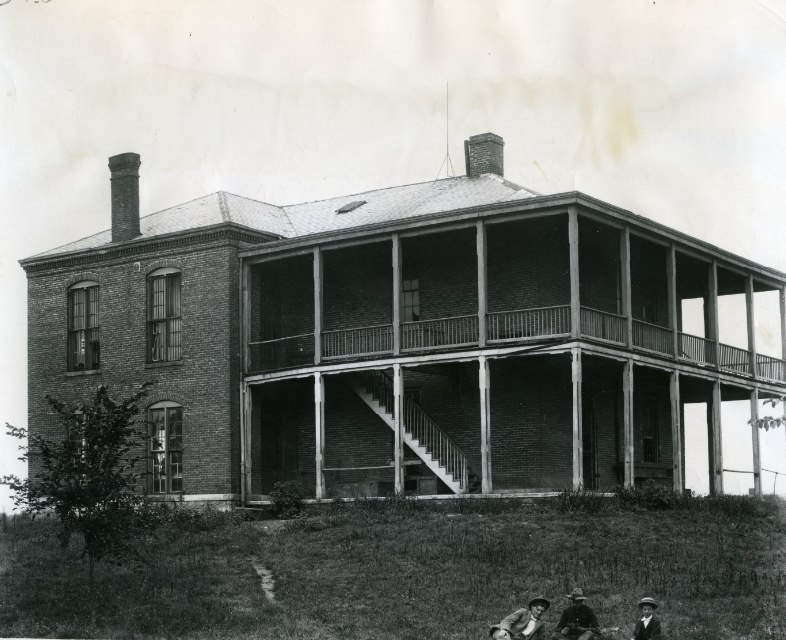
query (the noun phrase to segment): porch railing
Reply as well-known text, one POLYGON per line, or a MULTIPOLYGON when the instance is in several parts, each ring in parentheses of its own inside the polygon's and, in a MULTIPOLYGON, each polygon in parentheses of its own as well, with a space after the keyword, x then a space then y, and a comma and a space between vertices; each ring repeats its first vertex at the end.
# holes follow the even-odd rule
POLYGON ((704 338, 679 332, 679 357, 697 364, 707 366, 716 366, 715 342, 704 338))
POLYGON ((786 371, 783 360, 760 354, 757 354, 757 373, 760 378, 781 382, 786 381, 786 371))
MULTIPOLYGON (((403 429, 424 448, 439 465, 466 491, 468 484, 468 468, 467 457, 458 446, 420 406, 414 399, 405 395, 404 403, 403 429)), ((393 381, 385 371, 371 371, 364 374, 366 389, 385 409, 390 415, 394 414, 394 404, 393 381)))
POLYGON ((306 366, 314 363, 314 335, 311 333, 275 339, 249 343, 250 359, 250 370, 255 372, 282 369, 300 366, 306 366))
POLYGON ((570 334, 570 305, 558 306, 526 309, 520 310, 490 313, 487 318, 488 336, 489 342, 501 342, 540 337, 550 337, 570 334))
POLYGON ((720 360, 719 367, 724 370, 751 376, 751 360, 749 351, 728 345, 720 344, 720 360))
POLYGON ((581 332, 583 336, 599 339, 620 344, 624 344, 626 335, 626 321, 625 317, 591 308, 586 307, 582 307, 580 311, 581 313, 581 332))
POLYGON ((331 358, 349 356, 359 356, 386 353, 392 353, 393 347, 393 332, 392 325, 377 325, 379 326, 362 327, 342 330, 326 331, 322 332, 322 355, 326 358, 331 358))
POLYGON ((465 316, 413 322, 405 322, 401 324, 402 336, 401 346, 402 350, 416 350, 428 348, 469 345, 478 343, 478 315, 465 316))
POLYGON ((634 319, 632 322, 632 346, 667 355, 673 355, 674 348, 673 343, 673 333, 671 329, 657 325, 634 319))

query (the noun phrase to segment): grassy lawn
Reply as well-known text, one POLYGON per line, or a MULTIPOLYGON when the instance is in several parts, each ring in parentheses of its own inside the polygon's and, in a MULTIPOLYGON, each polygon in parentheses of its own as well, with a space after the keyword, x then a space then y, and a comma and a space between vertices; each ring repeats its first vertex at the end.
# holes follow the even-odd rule
POLYGON ((525 603, 528 597, 543 593, 553 601, 547 617, 551 631, 572 587, 582 586, 603 627, 621 629, 604 633, 605 638, 630 638, 638 599, 647 594, 661 602, 660 615, 668 639, 721 639, 786 638, 786 625, 780 612, 786 602, 786 510, 783 503, 731 497, 662 511, 623 509, 610 499, 605 506, 581 502, 525 503, 506 500, 463 500, 444 505, 398 500, 331 505, 302 519, 247 521, 237 514, 196 513, 178 509, 156 533, 139 544, 140 559, 120 566, 101 566, 97 573, 99 587, 97 627, 89 626, 87 573, 78 545, 62 551, 55 538, 53 521, 8 520, 0 534, 0 635, 24 637, 341 639, 486 639, 488 626, 525 603), (267 600, 252 564, 255 560, 274 571, 275 602, 267 600))

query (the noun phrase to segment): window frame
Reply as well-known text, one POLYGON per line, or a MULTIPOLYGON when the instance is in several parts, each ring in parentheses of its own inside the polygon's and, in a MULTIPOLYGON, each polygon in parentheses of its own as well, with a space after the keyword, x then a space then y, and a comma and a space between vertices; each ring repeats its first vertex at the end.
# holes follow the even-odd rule
POLYGON ((417 322, 421 320, 420 290, 419 283, 419 278, 402 279, 401 288, 401 322, 417 322))
POLYGON ((96 371, 101 368, 100 327, 100 284, 93 280, 81 280, 69 286, 67 292, 67 317, 66 360, 68 372, 96 371))
POLYGON ((146 280, 146 363, 151 364, 178 362, 182 361, 182 273, 180 269, 172 268, 160 268, 148 274, 146 280))
POLYGON ((148 487, 151 495, 183 494, 184 490, 183 469, 183 406, 176 402, 170 401, 162 401, 150 405, 147 409, 148 431, 148 487), (157 420, 153 413, 163 415, 163 421, 157 420))

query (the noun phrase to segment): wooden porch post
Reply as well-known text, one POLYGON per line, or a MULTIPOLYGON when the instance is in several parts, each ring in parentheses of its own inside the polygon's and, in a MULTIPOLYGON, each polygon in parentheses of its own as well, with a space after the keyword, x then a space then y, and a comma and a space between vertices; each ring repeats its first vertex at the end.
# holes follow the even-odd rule
POLYGON ((677 297, 676 266, 676 249, 674 244, 670 244, 667 260, 668 305, 669 317, 669 324, 672 331, 672 347, 674 359, 678 359, 679 355, 679 332, 678 309, 680 302, 677 297))
POLYGON ((486 228, 482 220, 478 220, 476 224, 477 268, 478 302, 478 331, 479 345, 482 349, 487 343, 487 260, 486 256, 487 250, 486 228))
POLYGON ((240 425, 241 447, 241 478, 240 482, 241 496, 241 506, 246 506, 251 487, 252 458, 251 455, 251 406, 252 402, 250 389, 247 383, 241 381, 240 388, 240 425))
POLYGON ((404 417, 404 384, 402 368, 400 364, 393 364, 394 377, 393 382, 394 404, 393 418, 394 422, 394 490, 397 495, 404 495, 403 466, 402 468, 403 457, 403 439, 404 417))
POLYGON ((714 381, 712 385, 712 392, 708 410, 709 443, 708 444, 710 463, 710 493, 713 495, 723 495, 723 489, 722 429, 721 416, 721 393, 719 381, 714 381))
POLYGON ((315 464, 316 480, 315 495, 318 500, 324 498, 325 492, 325 487, 323 470, 324 462, 324 440, 325 434, 324 413, 325 391, 324 378, 322 373, 318 372, 314 374, 314 400, 315 422, 315 464))
POLYGON ((627 360, 624 365, 623 370, 623 438, 624 460, 624 486, 633 486, 635 481, 634 456, 634 405, 633 401, 634 387, 633 360, 627 360))
POLYGON ((707 300, 707 306, 705 310, 706 338, 714 342, 714 348, 715 366, 720 368, 720 350, 718 320, 718 293, 717 270, 717 263, 714 259, 709 267, 709 294, 707 300))
POLYGON ((243 374, 249 372, 251 360, 250 353, 250 293, 249 288, 250 272, 250 268, 246 261, 240 260, 240 310, 240 338, 241 370, 243 374))
POLYGON ((320 364, 322 355, 322 302, 323 298, 322 281, 323 277, 322 258, 321 250, 318 246, 313 249, 313 282, 314 304, 314 364, 320 364))
POLYGON ((583 444, 582 421, 582 376, 581 349, 577 347, 572 347, 571 353, 572 393, 573 443, 572 451, 573 489, 579 489, 583 484, 583 444))
POLYGON ((490 373, 489 362, 485 356, 479 356, 479 381, 480 403, 481 437, 481 465, 482 463, 481 480, 482 483, 481 490, 483 494, 491 493, 493 489, 492 482, 490 438, 490 373))
POLYGON ((683 445, 682 440, 681 419, 682 413, 680 409, 681 404, 679 375, 679 371, 672 371, 670 375, 670 393, 671 415, 672 449, 673 477, 673 489, 675 493, 682 494, 684 486, 682 463, 682 453, 683 445))
POLYGON ((620 237, 621 276, 622 284, 621 289, 622 307, 620 311, 625 318, 626 333, 625 342, 626 346, 630 349, 632 345, 632 307, 631 298, 632 294, 631 287, 630 254, 630 228, 626 226, 622 231, 620 237))
POLYGON ((786 361, 786 287, 780 287, 779 292, 780 322, 782 350, 781 356, 782 360, 786 361))
POLYGON ((399 355, 401 350, 401 298, 402 282, 401 265, 402 257, 400 237, 398 233, 392 235, 392 254, 393 276, 393 319, 392 323, 393 341, 393 355, 399 355))
POLYGON ((570 260, 569 258, 570 278, 571 312, 571 337, 576 338, 581 336, 580 315, 580 285, 579 262, 579 240, 578 211, 576 207, 572 206, 569 210, 569 238, 570 260))
POLYGON ((752 446, 753 467, 754 477, 754 495, 758 497, 762 497, 761 472, 760 443, 760 430, 757 424, 758 418, 758 389, 753 389, 750 396, 751 412, 752 446))
POLYGON ((745 293, 746 311, 747 333, 749 355, 750 359, 751 375, 755 378, 758 376, 755 331, 754 287, 753 277, 750 273, 746 279, 745 293))

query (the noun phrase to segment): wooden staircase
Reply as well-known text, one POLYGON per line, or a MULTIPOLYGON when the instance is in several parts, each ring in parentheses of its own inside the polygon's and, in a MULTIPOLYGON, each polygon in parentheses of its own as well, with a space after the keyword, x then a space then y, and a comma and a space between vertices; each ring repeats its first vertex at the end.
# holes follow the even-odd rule
MULTIPOLYGON (((469 470, 466 456, 461 450, 439 427, 412 398, 405 397, 402 433, 404 442, 433 473, 455 494, 468 493, 477 482, 477 478, 469 470)), ((350 386, 369 408, 385 422, 391 429, 395 428, 393 412, 394 403, 393 380, 383 371, 369 371, 353 375, 351 379, 350 386)))

